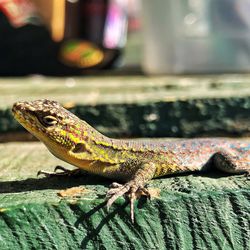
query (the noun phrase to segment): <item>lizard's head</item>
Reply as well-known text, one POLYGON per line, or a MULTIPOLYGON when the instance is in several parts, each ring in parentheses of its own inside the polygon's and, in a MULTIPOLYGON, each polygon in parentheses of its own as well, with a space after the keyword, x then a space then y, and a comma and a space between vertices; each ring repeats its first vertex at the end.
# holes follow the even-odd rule
POLYGON ((45 100, 39 100, 27 102, 16 102, 13 106, 12 111, 15 118, 22 126, 30 132, 36 137, 47 145, 52 143, 62 147, 69 148, 73 146, 77 143, 76 141, 79 137, 79 127, 84 125, 79 118, 74 115, 65 109, 57 102, 44 99, 45 100))

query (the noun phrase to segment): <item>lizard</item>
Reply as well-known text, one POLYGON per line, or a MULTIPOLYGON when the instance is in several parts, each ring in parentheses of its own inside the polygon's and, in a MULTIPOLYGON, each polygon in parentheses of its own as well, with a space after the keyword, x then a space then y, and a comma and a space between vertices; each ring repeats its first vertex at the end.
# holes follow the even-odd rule
POLYGON ((32 101, 19 101, 14 104, 12 110, 15 119, 27 130, 45 144, 49 151, 58 158, 90 173, 103 176, 124 183, 120 184, 115 181, 107 193, 107 207, 109 208, 115 202, 118 197, 125 195, 130 199, 130 207, 131 219, 134 223, 134 203, 140 193, 151 196, 145 186, 152 178, 173 174, 196 171, 205 171, 213 166, 222 171, 234 174, 245 173, 249 174, 250 166, 250 140, 239 140, 231 138, 198 138, 173 140, 175 141, 152 139, 146 140, 118 139, 110 138, 100 133, 86 122, 80 119, 68 110, 55 101, 44 99, 32 101))

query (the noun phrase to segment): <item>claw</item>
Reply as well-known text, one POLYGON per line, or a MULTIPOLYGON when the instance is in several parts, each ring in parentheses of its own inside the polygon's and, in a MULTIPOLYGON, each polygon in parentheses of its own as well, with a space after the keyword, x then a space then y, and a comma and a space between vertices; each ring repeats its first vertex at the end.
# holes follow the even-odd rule
POLYGON ((136 193, 135 193, 136 191, 134 186, 132 189, 131 187, 131 192, 129 196, 130 202, 130 215, 132 223, 134 223, 134 203, 136 199, 136 193))
POLYGON ((129 182, 124 185, 118 184, 119 183, 114 183, 110 186, 114 187, 110 189, 107 193, 107 197, 109 197, 108 201, 107 202, 107 207, 108 211, 113 203, 114 203, 116 199, 124 195, 127 195, 130 201, 130 215, 132 223, 134 223, 134 203, 136 199, 142 195, 145 195, 150 197, 150 194, 146 188, 138 186, 133 182, 129 182))

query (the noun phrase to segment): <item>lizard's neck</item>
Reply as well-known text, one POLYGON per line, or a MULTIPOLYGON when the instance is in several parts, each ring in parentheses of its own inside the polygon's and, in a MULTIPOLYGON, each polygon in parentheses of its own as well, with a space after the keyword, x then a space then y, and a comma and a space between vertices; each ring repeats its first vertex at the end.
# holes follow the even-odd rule
POLYGON ((93 160, 97 160, 111 164, 114 164, 123 162, 124 154, 124 149, 118 145, 122 145, 121 140, 117 139, 112 139, 103 135, 98 133, 96 136, 92 137, 87 140, 87 145, 94 156, 93 160))
POLYGON ((80 126, 79 131, 84 131, 79 136, 74 138, 74 131, 71 127, 71 135, 73 139, 73 146, 71 150, 75 155, 75 157, 81 157, 86 160, 92 161, 96 161, 109 164, 115 164, 120 163, 124 161, 124 152, 121 140, 117 139, 112 139, 102 134, 85 122, 83 120, 80 126))

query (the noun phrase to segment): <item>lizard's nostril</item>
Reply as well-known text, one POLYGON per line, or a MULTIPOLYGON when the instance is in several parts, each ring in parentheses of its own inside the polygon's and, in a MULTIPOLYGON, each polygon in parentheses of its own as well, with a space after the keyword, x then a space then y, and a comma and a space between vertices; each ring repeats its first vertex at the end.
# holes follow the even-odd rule
POLYGON ((25 104, 24 106, 25 102, 17 101, 19 102, 14 103, 12 108, 12 112, 14 112, 14 113, 18 110, 23 110, 25 106, 25 104))
POLYGON ((18 108, 19 106, 20 108, 20 104, 21 103, 18 102, 14 103, 12 108, 12 112, 15 112, 18 108))

